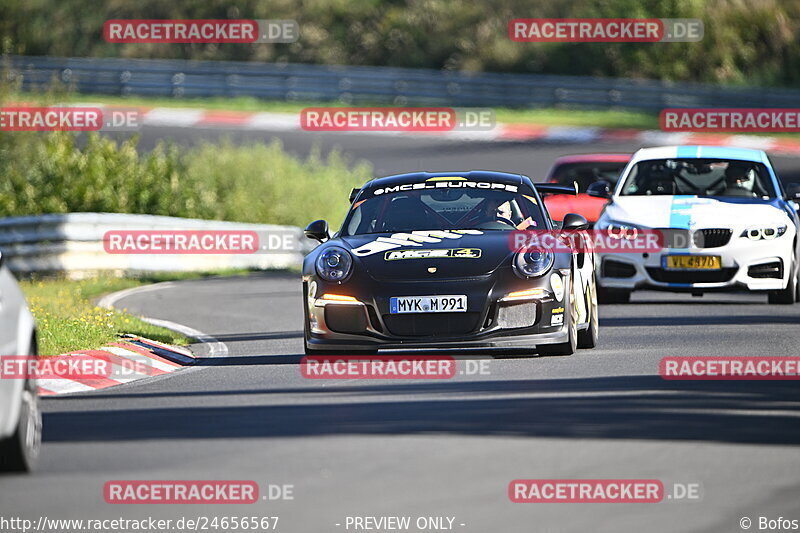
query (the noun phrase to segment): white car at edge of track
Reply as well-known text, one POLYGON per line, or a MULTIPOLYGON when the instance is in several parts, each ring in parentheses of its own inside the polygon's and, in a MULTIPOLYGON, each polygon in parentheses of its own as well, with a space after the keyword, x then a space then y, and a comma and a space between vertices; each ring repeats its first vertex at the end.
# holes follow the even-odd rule
POLYGON ((800 279, 797 206, 785 192, 766 153, 760 150, 706 146, 670 146, 639 149, 626 167, 612 194, 604 183, 597 183, 588 192, 593 195, 611 197, 594 229, 612 231, 619 236, 634 235, 641 230, 660 230, 664 237, 664 249, 654 253, 601 253, 596 265, 601 301, 619 303, 628 301, 632 290, 652 289, 691 293, 697 296, 710 291, 731 290, 765 291, 770 303, 790 304, 800 300, 800 279))
MULTIPOLYGON (((32 470, 37 462, 41 441, 41 414, 39 410, 37 384, 34 376, 18 377, 15 370, 9 375, 0 375, 0 471, 13 471, 22 472, 32 470)), ((4 265, 0 253, 0 365, 5 357, 13 356, 35 356, 37 352, 35 323, 20 289, 13 275, 4 265)), ((14 362, 14 368, 21 366, 14 362)))

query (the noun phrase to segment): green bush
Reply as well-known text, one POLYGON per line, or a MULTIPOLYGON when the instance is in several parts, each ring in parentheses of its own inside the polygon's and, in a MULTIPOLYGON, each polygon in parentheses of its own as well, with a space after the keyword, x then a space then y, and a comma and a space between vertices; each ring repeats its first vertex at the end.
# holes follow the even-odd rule
POLYGON ((286 155, 279 140, 268 145, 259 144, 236 146, 226 141, 219 145, 204 144, 186 153, 186 180, 198 191, 198 199, 204 210, 214 214, 208 218, 254 222, 265 222, 303 226, 315 218, 325 218, 335 226, 341 221, 349 203, 349 193, 353 187, 359 187, 371 178, 371 166, 363 161, 353 167, 347 159, 337 151, 330 152, 324 159, 316 149, 305 161, 286 155))
POLYGON ((79 144, 77 135, 66 133, 34 134, 0 131, 0 217, 50 213, 89 212, 136 213, 245 222, 304 225, 316 218, 326 218, 334 224, 340 222, 347 207, 349 193, 352 187, 361 185, 371 177, 371 168, 365 162, 353 165, 336 151, 323 158, 316 150, 304 161, 285 153, 280 142, 236 146, 229 142, 206 144, 183 150, 163 144, 144 154, 137 152, 135 138, 120 142, 95 134, 87 135, 79 144))

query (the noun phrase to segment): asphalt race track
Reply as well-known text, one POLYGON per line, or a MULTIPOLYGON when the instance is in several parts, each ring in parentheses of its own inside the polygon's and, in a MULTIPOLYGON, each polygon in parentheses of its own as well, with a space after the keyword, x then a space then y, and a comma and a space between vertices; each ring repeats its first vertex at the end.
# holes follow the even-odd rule
MULTIPOLYGON (((769 306, 765 296, 731 294, 692 296, 650 292, 635 293, 631 304, 601 306, 600 347, 568 357, 522 358, 494 352, 465 354, 485 361, 488 374, 422 381, 324 381, 303 379, 298 366, 302 350, 301 296, 298 276, 281 273, 262 273, 249 276, 178 282, 119 300, 118 307, 196 328, 226 344, 227 356, 205 358, 193 368, 105 391, 44 400, 44 444, 40 471, 31 477, 0 477, 0 515, 38 518, 45 501, 49 518, 80 518, 214 516, 280 516, 280 532, 344 532, 346 516, 451 516, 456 532, 668 531, 735 532, 742 517, 800 518, 796 494, 800 491, 800 389, 791 381, 666 382, 657 376, 659 359, 672 355, 800 355, 800 306, 769 306), (156 506, 110 505, 103 502, 103 483, 117 479, 253 479, 263 488, 269 484, 294 484, 294 501, 262 501, 248 506, 156 506), (652 504, 515 504, 508 501, 507 484, 517 478, 590 479, 600 478, 661 479, 665 485, 700 483, 703 499, 652 504)), ((598 145, 465 143, 380 136, 279 133, 289 151, 304 155, 316 142, 326 150, 336 145, 354 157, 372 160, 378 175, 413 170, 460 170, 477 168, 523 172, 540 178, 557 155, 593 151, 631 151, 638 147, 619 143, 598 145)), ((144 149, 164 137, 187 143, 229 135, 236 140, 269 140, 265 133, 149 128, 141 135, 144 149)), ((773 158, 785 181, 800 181, 800 158, 773 158)))

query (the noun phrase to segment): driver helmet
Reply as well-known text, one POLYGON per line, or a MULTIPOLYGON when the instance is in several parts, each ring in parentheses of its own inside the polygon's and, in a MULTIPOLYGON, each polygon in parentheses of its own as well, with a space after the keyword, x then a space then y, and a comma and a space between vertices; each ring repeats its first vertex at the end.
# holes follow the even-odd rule
POLYGON ((725 180, 728 188, 738 187, 752 191, 753 189, 755 179, 753 175, 751 166, 741 163, 732 162, 728 164, 728 166, 725 170, 725 180))

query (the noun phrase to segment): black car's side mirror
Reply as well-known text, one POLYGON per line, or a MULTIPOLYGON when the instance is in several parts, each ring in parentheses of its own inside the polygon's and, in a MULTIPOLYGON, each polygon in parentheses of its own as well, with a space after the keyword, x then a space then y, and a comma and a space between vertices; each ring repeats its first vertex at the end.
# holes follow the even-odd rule
POLYGON ((563 230, 580 230, 587 229, 589 224, 586 218, 579 214, 569 213, 565 215, 561 228, 563 230))
POLYGON ((330 238, 328 224, 325 220, 316 220, 307 226, 304 231, 306 237, 322 242, 326 241, 330 238))
POLYGON ((587 189, 587 193, 589 196, 601 198, 611 198, 611 186, 609 182, 604 180, 599 180, 589 185, 587 189))
POLYGON ((349 198, 351 205, 358 195, 361 189, 359 188, 353 188, 350 193, 349 198))

